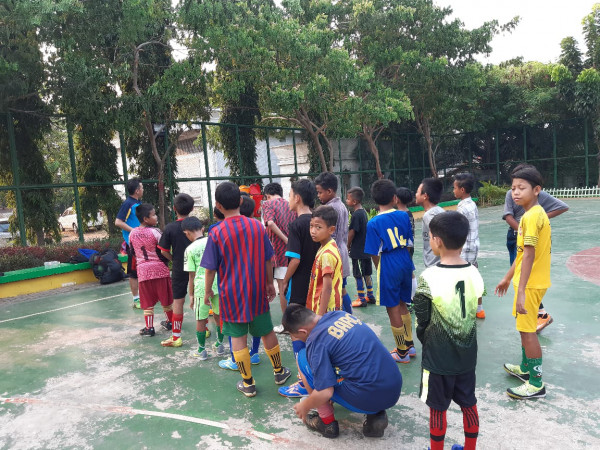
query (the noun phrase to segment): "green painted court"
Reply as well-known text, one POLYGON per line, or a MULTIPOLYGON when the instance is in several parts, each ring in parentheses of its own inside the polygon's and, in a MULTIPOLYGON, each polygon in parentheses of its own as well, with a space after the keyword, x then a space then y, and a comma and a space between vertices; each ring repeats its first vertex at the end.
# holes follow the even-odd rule
MULTIPOLYGON (((409 365, 398 365, 405 383, 398 404, 388 412, 390 424, 382 440, 362 437, 362 416, 336 407, 341 433, 336 441, 327 440, 307 430, 291 410, 295 400, 280 397, 273 382, 271 366, 261 344, 261 364, 253 367, 259 395, 248 400, 234 389, 240 374, 218 368, 216 356, 201 362, 189 356, 195 344, 194 322, 187 304, 183 328, 184 346, 176 349, 160 347, 160 340, 169 336, 164 330, 152 338, 141 338, 137 333, 143 326, 143 312, 131 309, 128 282, 104 286, 95 286, 28 299, 0 303, 0 448, 93 448, 98 449, 177 448, 389 448, 426 449, 429 443, 428 408, 419 400, 420 356, 409 365)), ((547 398, 525 402, 509 399, 504 390, 519 383, 504 372, 501 365, 520 359, 520 342, 511 313, 513 289, 502 299, 489 295, 483 299, 487 318, 478 322, 479 354, 477 372, 477 393, 481 427, 478 441, 480 448, 498 449, 559 448, 600 448, 600 390, 596 381, 600 365, 600 249, 576 254, 599 246, 600 200, 567 200, 571 210, 551 221, 553 234, 552 284, 543 302, 555 321, 539 335, 544 354, 544 378, 548 393, 547 398)), ((479 268, 490 294, 509 266, 505 242, 507 226, 501 219, 502 207, 480 209, 480 241, 479 268)), ((372 306, 355 311, 355 315, 368 323, 391 349, 392 337, 384 308, 372 306)), ((464 441, 461 410, 453 403, 448 414, 447 447, 464 441)), ((280 336, 284 365, 295 367, 289 337, 280 336)), ((415 260, 419 273, 422 269, 420 225, 418 221, 415 260)), ((278 303, 271 304, 274 323, 282 317, 278 303)), ((353 280, 349 289, 355 294, 353 280)))

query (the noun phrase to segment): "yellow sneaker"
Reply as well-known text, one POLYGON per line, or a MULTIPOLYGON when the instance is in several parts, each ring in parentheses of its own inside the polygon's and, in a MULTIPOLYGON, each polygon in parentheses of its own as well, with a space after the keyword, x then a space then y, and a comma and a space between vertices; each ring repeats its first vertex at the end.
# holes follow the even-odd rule
POLYGON ((161 345, 167 347, 181 347, 182 345, 182 340, 180 337, 175 339, 174 340, 172 336, 171 337, 163 341, 161 341, 161 345))

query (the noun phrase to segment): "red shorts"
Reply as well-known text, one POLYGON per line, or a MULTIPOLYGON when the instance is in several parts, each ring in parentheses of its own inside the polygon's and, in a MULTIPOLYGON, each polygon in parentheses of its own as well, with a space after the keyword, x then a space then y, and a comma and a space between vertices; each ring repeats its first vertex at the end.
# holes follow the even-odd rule
POLYGON ((173 301, 171 278, 169 277, 165 277, 161 278, 142 281, 139 282, 139 287, 140 303, 141 309, 146 309, 153 308, 159 301, 162 306, 167 306, 172 305, 173 301))

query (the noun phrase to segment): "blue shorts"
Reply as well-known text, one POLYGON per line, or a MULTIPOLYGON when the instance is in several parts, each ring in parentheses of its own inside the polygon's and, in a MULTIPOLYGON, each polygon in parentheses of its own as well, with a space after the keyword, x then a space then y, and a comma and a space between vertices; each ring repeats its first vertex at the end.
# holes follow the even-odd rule
MULTIPOLYGON (((308 363, 306 353, 306 348, 302 348, 298 353, 297 360, 298 367, 304 376, 309 386, 314 390, 314 381, 312 371, 308 363)), ((375 414, 380 411, 368 411, 362 410, 351 405, 347 401, 340 397, 336 391, 338 387, 342 385, 344 379, 338 380, 338 384, 334 388, 334 392, 331 398, 332 401, 342 406, 351 411, 364 414, 375 414)))
POLYGON ((411 304, 412 282, 412 269, 408 268, 401 268, 395 272, 393 278, 389 275, 383 282, 380 277, 381 270, 377 270, 377 277, 376 304, 381 306, 392 307, 398 306, 402 302, 406 304, 411 304))

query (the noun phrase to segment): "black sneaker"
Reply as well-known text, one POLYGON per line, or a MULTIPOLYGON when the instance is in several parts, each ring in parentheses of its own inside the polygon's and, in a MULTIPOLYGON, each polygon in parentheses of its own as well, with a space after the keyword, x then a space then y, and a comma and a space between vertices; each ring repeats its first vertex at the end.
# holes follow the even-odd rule
POLYGON ((172 330, 172 322, 167 321, 165 320, 166 321, 161 321, 161 325, 165 330, 170 331, 172 330))
POLYGON ((240 380, 237 384, 237 389, 247 397, 254 397, 256 394, 256 387, 254 383, 250 385, 246 385, 243 380, 240 380))
POLYGON ((374 297, 368 297, 367 303, 370 304, 376 304, 376 298, 374 297))
POLYGON ((154 327, 150 328, 146 328, 146 327, 142 329, 141 329, 139 333, 142 336, 147 336, 151 337, 155 335, 155 331, 154 327))
POLYGON ((363 424, 363 433, 365 437, 382 437, 385 429, 388 425, 388 420, 387 415, 385 409, 375 414, 367 414, 366 419, 363 424))
POLYGON ((330 438, 335 438, 339 436, 339 423, 335 420, 327 425, 321 419, 316 410, 311 410, 307 415, 306 420, 306 424, 309 429, 317 431, 321 433, 323 437, 330 438))
POLYGON ((275 384, 280 385, 284 384, 291 375, 291 371, 286 367, 282 367, 282 372, 278 373, 274 373, 275 383, 275 384))

